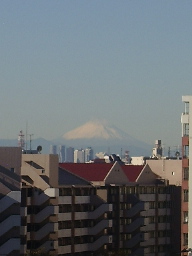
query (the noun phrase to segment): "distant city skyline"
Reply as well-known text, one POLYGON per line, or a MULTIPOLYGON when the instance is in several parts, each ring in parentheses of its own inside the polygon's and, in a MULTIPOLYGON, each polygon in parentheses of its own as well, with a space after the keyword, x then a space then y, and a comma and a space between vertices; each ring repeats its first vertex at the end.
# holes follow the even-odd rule
POLYGON ((161 1, 148 0, 148 1, 107 0, 90 1, 86 0, 76 1, 67 0, 63 1, 0 1, 0 31, 1 35, 0 84, 1 91, 0 102, 1 116, 0 139, 15 139, 21 129, 25 132, 27 125, 28 133, 33 135, 33 139, 40 137, 51 140, 57 138, 83 124, 94 119, 102 119, 118 127, 132 136, 153 146, 155 139, 161 139, 164 147, 181 145, 181 131, 180 114, 183 110, 182 95, 192 95, 192 53, 191 49, 192 37, 192 29, 190 25, 192 21, 192 1, 165 0, 161 1))

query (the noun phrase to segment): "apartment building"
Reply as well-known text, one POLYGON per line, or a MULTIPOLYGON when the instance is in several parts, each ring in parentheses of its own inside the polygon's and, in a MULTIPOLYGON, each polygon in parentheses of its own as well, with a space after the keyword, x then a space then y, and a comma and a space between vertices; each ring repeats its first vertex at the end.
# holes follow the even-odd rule
POLYGON ((90 255, 108 244, 112 243, 112 236, 106 231, 112 227, 112 222, 107 218, 107 214, 112 211, 112 205, 108 204, 106 199, 102 192, 98 194, 96 188, 89 182, 66 171, 59 169, 58 158, 56 155, 46 155, 36 154, 34 155, 23 155, 21 171, 22 179, 22 204, 21 206, 23 229, 25 231, 22 235, 22 246, 26 248, 26 251, 33 251, 40 249, 52 255, 90 255))
POLYGON ((191 116, 192 110, 192 96, 184 96, 183 95, 182 100, 184 104, 184 110, 181 116, 182 132, 182 186, 182 190, 181 213, 181 247, 182 249, 187 248, 191 248, 192 246, 192 187, 188 184, 191 184, 192 180, 192 177, 190 173, 192 172, 192 161, 191 163, 192 155, 192 149, 191 145, 192 139, 192 128, 191 130, 192 124, 191 116))
POLYGON ((107 251, 124 250, 127 255, 140 255, 155 256, 176 255, 180 250, 180 213, 180 199, 181 190, 180 186, 171 185, 159 175, 153 172, 149 165, 124 165, 118 162, 110 163, 59 163, 57 155, 29 154, 23 154, 21 159, 21 149, 17 150, 7 154, 0 148, 0 159, 3 165, 0 169, 1 180, 0 187, 1 191, 0 220, 0 252, 8 256, 26 255, 28 251, 35 251, 40 249, 50 255, 68 256, 77 255, 100 255, 107 251), (1 158, 5 154, 6 158, 1 158))
MULTIPOLYGON (((174 255, 180 252, 180 221, 180 214, 177 213, 180 208, 180 198, 181 188, 174 185, 170 186, 167 181, 152 172, 148 165, 142 166, 121 165, 116 162, 113 164, 60 164, 60 168, 62 168, 62 172, 68 172, 91 183, 98 193, 104 192, 106 202, 112 205, 113 211, 107 214, 107 218, 111 223, 111 227, 106 230, 112 237, 112 243, 100 248, 101 252, 105 248, 112 251, 122 249, 129 255, 146 255, 153 256, 174 255)), ((98 255, 98 250, 95 255, 98 255)))
POLYGON ((19 256, 23 249, 20 245, 20 227, 21 219, 20 214, 21 192, 21 180, 20 176, 21 156, 21 149, 16 147, 1 147, 0 150, 0 255, 19 256))

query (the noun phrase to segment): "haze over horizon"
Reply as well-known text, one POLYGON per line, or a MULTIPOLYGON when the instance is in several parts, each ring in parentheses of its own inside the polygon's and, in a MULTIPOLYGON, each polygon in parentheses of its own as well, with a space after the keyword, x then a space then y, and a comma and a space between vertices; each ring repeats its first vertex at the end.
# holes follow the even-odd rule
POLYGON ((27 126, 28 134, 34 134, 34 138, 42 137, 46 139, 54 139, 93 119, 105 120, 118 127, 130 135, 149 144, 153 144, 156 139, 161 139, 165 146, 176 146, 181 144, 181 130, 180 117, 183 110, 182 95, 192 94, 192 53, 191 49, 192 39, 192 29, 190 25, 192 21, 192 1, 165 0, 159 1, 150 0, 146 1, 108 0, 90 1, 86 0, 76 1, 67 0, 63 1, 20 1, 4 1, 0 3, 0 26, 1 40, 0 57, 1 73, 0 79, 1 97, 0 105, 1 113, 0 138, 9 139, 16 138, 21 129, 25 132, 27 126))

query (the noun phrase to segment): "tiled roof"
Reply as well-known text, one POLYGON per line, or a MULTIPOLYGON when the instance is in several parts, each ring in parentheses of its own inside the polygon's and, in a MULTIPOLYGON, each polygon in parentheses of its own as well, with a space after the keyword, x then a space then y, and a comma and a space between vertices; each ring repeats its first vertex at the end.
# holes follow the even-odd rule
POLYGON ((144 167, 144 165, 121 165, 122 168, 124 172, 128 178, 130 182, 136 182, 136 178, 137 179, 139 175, 142 171, 144 167))
POLYGON ((112 168, 113 164, 107 163, 59 163, 59 167, 68 171, 88 181, 103 181, 110 170, 112 168))

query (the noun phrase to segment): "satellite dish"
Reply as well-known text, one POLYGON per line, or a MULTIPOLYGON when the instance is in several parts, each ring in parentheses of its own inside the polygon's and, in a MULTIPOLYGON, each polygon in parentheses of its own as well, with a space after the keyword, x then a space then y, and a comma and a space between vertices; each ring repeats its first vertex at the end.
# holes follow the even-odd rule
POLYGON ((39 152, 39 155, 42 150, 42 146, 40 144, 37 148, 38 154, 39 152))

